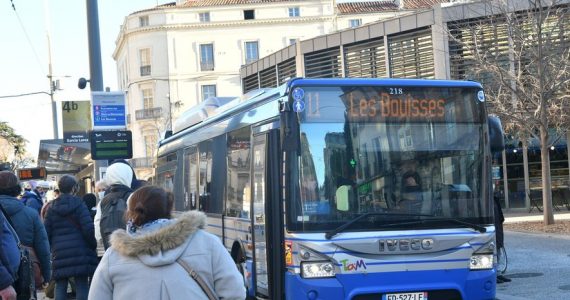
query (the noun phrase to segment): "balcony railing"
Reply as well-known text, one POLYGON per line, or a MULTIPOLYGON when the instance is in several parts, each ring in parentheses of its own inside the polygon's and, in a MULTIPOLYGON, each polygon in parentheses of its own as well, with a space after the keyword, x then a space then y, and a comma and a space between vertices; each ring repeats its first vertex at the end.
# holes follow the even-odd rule
POLYGON ((150 76, 151 74, 151 66, 149 65, 145 65, 147 66, 141 66, 140 69, 140 75, 143 76, 150 76))
POLYGON ((162 108, 160 107, 155 107, 155 108, 136 110, 135 113, 135 118, 138 122, 138 120, 155 119, 162 117, 162 108))
POLYGON ((133 168, 152 168, 154 163, 154 158, 152 157, 141 157, 139 158, 134 158, 130 160, 130 163, 133 168))
POLYGON ((212 62, 201 62, 200 65, 201 71, 213 71, 214 69, 214 63, 212 62))

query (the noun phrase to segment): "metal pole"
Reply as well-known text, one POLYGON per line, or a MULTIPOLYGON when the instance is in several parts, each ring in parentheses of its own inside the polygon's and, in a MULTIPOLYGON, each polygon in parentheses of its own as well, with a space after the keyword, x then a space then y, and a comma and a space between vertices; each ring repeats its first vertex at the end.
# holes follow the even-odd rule
MULTIPOLYGON (((86 1, 88 36, 89 55, 90 73, 90 87, 91 91, 104 91, 103 84, 102 67, 101 56, 100 37, 98 15, 98 5, 97 0, 86 0, 86 1)), ((94 162, 94 173, 95 181, 98 181, 102 179, 102 170, 107 167, 108 162, 104 160, 99 160, 94 162)))
POLYGON ((97 0, 86 0, 87 12, 89 57, 90 71, 90 85, 91 91, 103 91, 103 84, 102 67, 101 56, 100 37, 98 15, 98 4, 97 0))
POLYGON ((52 110, 53 132, 53 138, 58 140, 58 127, 57 106, 54 98, 55 88, 53 78, 51 51, 50 23, 50 19, 49 8, 48 0, 44 0, 44 7, 46 34, 47 39, 48 61, 48 75, 47 75, 49 82, 49 93, 51 102, 52 110))

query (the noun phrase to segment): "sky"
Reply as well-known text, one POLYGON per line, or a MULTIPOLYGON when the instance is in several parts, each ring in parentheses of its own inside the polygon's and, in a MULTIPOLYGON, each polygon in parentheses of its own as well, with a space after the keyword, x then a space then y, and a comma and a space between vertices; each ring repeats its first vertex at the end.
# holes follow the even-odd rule
MULTIPOLYGON (((58 106, 57 111, 59 120, 61 116, 61 101, 77 101, 90 99, 89 87, 80 91, 77 86, 78 79, 82 77, 89 78, 89 55, 88 46, 86 1, 74 0, 2 0, 0 7, 0 121, 6 122, 28 141, 27 150, 32 157, 37 158, 40 139, 53 139, 53 122, 50 96, 46 94, 12 97, 7 96, 41 92, 49 92, 48 67, 48 31, 50 35, 52 72, 54 79, 60 79, 60 89, 54 93, 54 98, 58 106)), ((117 89, 116 64, 112 57, 117 36, 126 16, 136 11, 153 7, 174 1, 144 0, 98 0, 98 8, 102 65, 104 86, 113 91, 117 89)), ((60 139, 62 137, 61 119, 58 126, 60 139)), ((342 0, 336 2, 351 2, 356 0, 342 0)))
MULTIPOLYGON (((77 83, 80 77, 89 78, 89 55, 88 46, 86 1, 74 0, 2 0, 0 6, 0 120, 6 122, 28 141, 27 150, 32 157, 37 158, 40 139, 53 139, 51 100, 49 94, 40 94, 5 98, 7 96, 49 91, 48 68, 48 27, 51 45, 52 73, 55 79, 59 79, 61 91, 54 92, 55 101, 90 100, 89 86, 84 90, 78 90, 77 83)), ((149 8, 173 1, 143 0, 99 0, 98 5, 103 81, 105 87, 110 87, 111 91, 117 89, 116 65, 112 57, 117 36, 126 16, 138 10, 149 8)), ((62 133, 60 120, 59 125, 59 135, 61 139, 62 133)), ((57 117, 61 116, 59 103, 57 117)))

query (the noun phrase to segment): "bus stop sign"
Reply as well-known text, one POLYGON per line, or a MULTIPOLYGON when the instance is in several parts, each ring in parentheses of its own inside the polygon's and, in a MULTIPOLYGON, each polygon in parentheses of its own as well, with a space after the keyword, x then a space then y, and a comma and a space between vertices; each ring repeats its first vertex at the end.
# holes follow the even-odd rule
POLYGON ((91 149, 91 156, 93 160, 101 160, 124 159, 132 158, 132 135, 131 131, 91 131, 90 135, 91 149))

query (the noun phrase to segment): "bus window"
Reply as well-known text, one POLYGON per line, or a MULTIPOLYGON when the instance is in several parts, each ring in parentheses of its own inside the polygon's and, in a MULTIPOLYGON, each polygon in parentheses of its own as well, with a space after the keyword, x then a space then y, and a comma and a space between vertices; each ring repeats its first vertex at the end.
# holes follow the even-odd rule
POLYGON ((226 215, 232 217, 237 217, 250 218, 251 194, 250 171, 250 127, 234 131, 228 135, 227 166, 228 166, 227 175, 227 192, 226 215))
POLYGON ((209 212, 209 205, 211 194, 211 183, 212 175, 211 177, 212 167, 212 152, 211 141, 205 141, 199 144, 199 187, 198 185, 199 199, 198 206, 199 210, 209 212))
POLYGON ((166 156, 160 157, 158 159, 158 163, 159 167, 157 169, 157 185, 158 185, 169 191, 174 192, 174 178, 176 171, 177 156, 175 152, 166 156))
POLYGON ((212 178, 210 186, 210 197, 206 212, 210 213, 221 214, 223 213, 225 189, 226 187, 226 148, 227 144, 226 135, 216 137, 212 141, 212 155, 210 171, 211 171, 209 177, 212 178))
POLYGON ((198 193, 198 160, 197 151, 196 147, 191 147, 185 151, 184 158, 185 165, 184 174, 184 210, 192 210, 196 209, 198 193))

